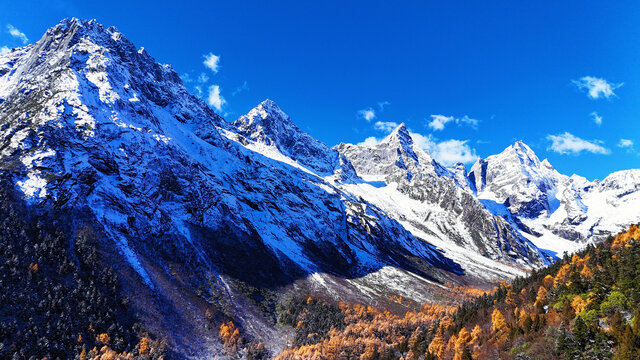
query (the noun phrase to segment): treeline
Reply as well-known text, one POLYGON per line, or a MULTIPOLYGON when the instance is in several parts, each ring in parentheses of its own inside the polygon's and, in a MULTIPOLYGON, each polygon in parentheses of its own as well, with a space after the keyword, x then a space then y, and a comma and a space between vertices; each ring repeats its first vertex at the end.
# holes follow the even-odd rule
POLYGON ((611 238, 597 246, 591 246, 544 269, 532 273, 529 277, 516 279, 510 284, 503 284, 492 292, 479 295, 455 307, 424 305, 421 311, 409 312, 402 318, 370 307, 340 304, 339 309, 343 317, 332 313, 330 305, 319 306, 315 300, 293 301, 284 311, 286 323, 296 328, 294 345, 280 354, 279 359, 463 359, 640 359, 640 226, 632 226, 628 231, 611 238), (305 322, 315 323, 319 317, 323 326, 306 326, 305 322), (326 331, 328 318, 333 320, 332 326, 326 331))
POLYGON ((89 359, 93 358, 116 359, 158 359, 166 357, 166 343, 151 339, 138 324, 137 320, 121 290, 117 276, 98 251, 99 235, 89 224, 79 225, 81 221, 59 210, 36 213, 25 205, 9 182, 0 179, 0 359, 89 359))

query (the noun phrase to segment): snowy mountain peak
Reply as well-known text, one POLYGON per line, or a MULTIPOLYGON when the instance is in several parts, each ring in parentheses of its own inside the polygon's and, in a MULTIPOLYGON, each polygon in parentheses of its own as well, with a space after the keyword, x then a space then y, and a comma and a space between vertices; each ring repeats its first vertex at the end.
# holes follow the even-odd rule
POLYGON ((405 124, 402 123, 396 127, 389 135, 382 140, 382 143, 399 143, 403 145, 403 147, 411 147, 413 144, 413 140, 405 124))
POLYGON ((300 164, 319 174, 326 175, 332 173, 334 168, 339 164, 337 152, 300 129, 295 125, 287 114, 278 107, 276 103, 268 99, 262 102, 248 113, 237 119, 233 124, 239 134, 256 143, 265 145, 269 148, 276 148, 281 154, 294 160, 300 164))
POLYGON ((522 166, 533 166, 538 167, 540 164, 540 160, 532 149, 522 141, 517 141, 506 149, 501 153, 495 156, 503 159, 504 160, 510 160, 508 159, 518 160, 522 166))
POLYGON ((521 141, 518 141, 499 154, 490 156, 485 159, 479 159, 473 166, 469 174, 469 179, 474 185, 480 196, 506 205, 513 214, 518 214, 524 217, 536 217, 543 213, 550 214, 557 208, 558 201, 556 197, 558 183, 561 181, 560 176, 546 159, 542 163, 530 147, 521 141))
POLYGON ((449 170, 453 173, 459 173, 466 177, 467 175, 467 170, 465 165, 463 164, 465 163, 458 162, 450 167, 449 170))
MULTIPOLYGON (((273 134, 289 132, 300 132, 299 128, 291 121, 290 117, 279 108, 276 103, 269 99, 266 99, 253 109, 247 114, 240 117, 235 123, 238 128, 247 129, 260 127, 263 133, 268 134, 273 134)), ((265 138, 266 142, 271 139, 265 138)))
POLYGON ((55 26, 47 30, 43 38, 44 39, 48 38, 54 40, 59 40, 65 38, 69 38, 65 43, 69 48, 85 37, 89 37, 92 42, 102 46, 109 45, 100 39, 102 38, 107 39, 117 37, 118 40, 122 39, 128 43, 130 42, 120 34, 115 27, 106 28, 94 19, 89 20, 76 18, 65 18, 55 26), (114 34, 119 34, 115 36, 114 34))

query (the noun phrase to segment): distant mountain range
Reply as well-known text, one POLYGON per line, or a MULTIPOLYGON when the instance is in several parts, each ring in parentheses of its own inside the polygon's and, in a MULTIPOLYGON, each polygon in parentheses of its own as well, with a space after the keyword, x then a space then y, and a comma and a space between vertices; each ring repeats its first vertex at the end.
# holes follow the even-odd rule
MULTIPOLYGON (((499 154, 478 160, 469 173, 461 163, 448 169, 415 144, 403 123, 376 146, 341 144, 331 148, 299 129, 273 101, 266 100, 232 123, 224 120, 200 99, 189 93, 170 66, 157 63, 143 48, 138 49, 114 27, 106 28, 94 21, 67 19, 47 31, 40 41, 0 56, 0 170, 33 209, 74 209, 104 234, 104 246, 118 250, 117 268, 128 281, 138 308, 161 300, 181 312, 191 327, 174 336, 173 346, 196 354, 216 346, 217 339, 207 339, 195 325, 203 314, 188 310, 213 304, 252 335, 278 347, 277 332, 268 313, 258 305, 262 291, 278 295, 306 288, 333 298, 372 302, 399 295, 421 302, 433 300, 428 290, 446 282, 487 286, 494 281, 511 278, 553 262, 556 257, 602 239, 640 221, 640 170, 617 171, 601 181, 559 174, 547 160, 540 161, 528 146, 519 141, 499 154)), ((169 310, 160 307, 147 310, 146 321, 169 310)), ((169 324, 157 331, 170 333, 169 324)))

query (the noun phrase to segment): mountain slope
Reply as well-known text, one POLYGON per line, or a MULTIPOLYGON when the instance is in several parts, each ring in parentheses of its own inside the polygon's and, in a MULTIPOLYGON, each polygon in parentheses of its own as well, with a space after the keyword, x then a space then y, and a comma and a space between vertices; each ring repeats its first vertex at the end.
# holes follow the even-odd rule
MULTIPOLYGON (((485 257, 525 267, 539 266, 547 261, 530 242, 513 229, 504 219, 487 211, 470 190, 466 181, 442 166, 426 152, 415 145, 405 125, 401 124, 379 144, 372 146, 359 146, 348 144, 341 144, 335 148, 353 164, 357 175, 369 182, 351 184, 345 183, 340 186, 348 191, 354 193, 384 209, 416 234, 448 251, 446 253, 470 267, 479 260, 473 256, 478 253, 485 257)), ((474 269, 482 274, 483 269, 474 269)))
MULTIPOLYGON (((397 359, 602 359, 637 359, 640 354, 640 311, 636 305, 640 299, 640 226, 637 225, 596 247, 592 246, 526 278, 519 278, 511 284, 504 284, 490 294, 473 294, 477 297, 455 307, 425 305, 418 311, 408 312, 402 317, 358 305, 342 304, 332 310, 332 317, 322 318, 322 314, 331 313, 331 305, 310 298, 305 302, 292 301, 283 311, 282 320, 287 323, 297 320, 295 346, 282 352, 277 358, 282 359, 350 357, 397 359), (320 319, 327 321, 329 330, 321 333, 312 325, 320 319)), ((468 294, 463 293, 457 298, 463 298, 468 294)))
MULTIPOLYGON (((41 209, 59 208, 83 212, 90 223, 105 235, 103 246, 114 245, 138 278, 128 276, 128 288, 136 309, 156 333, 167 338, 176 352, 193 355, 219 351, 219 339, 206 328, 205 309, 214 310, 217 321, 232 317, 252 336, 268 340, 269 346, 280 346, 269 316, 274 306, 273 294, 283 292, 295 281, 316 274, 308 280, 312 285, 325 283, 332 278, 354 278, 354 283, 331 282, 339 293, 360 296, 389 278, 365 278, 367 274, 383 269, 399 268, 402 280, 417 275, 421 285, 446 281, 463 273, 460 266, 443 255, 441 251, 412 235, 380 209, 338 189, 306 169, 266 157, 234 140, 242 135, 186 90, 169 66, 156 64, 144 50, 138 50, 114 28, 105 29, 94 21, 66 20, 48 31, 39 42, 0 57, 0 144, 2 177, 13 182, 31 206, 41 209), (138 292, 141 282, 148 290, 138 292), (157 321, 164 317, 175 322, 157 321)), ((348 174, 347 164, 329 149, 329 160, 344 164, 341 174, 348 174)))

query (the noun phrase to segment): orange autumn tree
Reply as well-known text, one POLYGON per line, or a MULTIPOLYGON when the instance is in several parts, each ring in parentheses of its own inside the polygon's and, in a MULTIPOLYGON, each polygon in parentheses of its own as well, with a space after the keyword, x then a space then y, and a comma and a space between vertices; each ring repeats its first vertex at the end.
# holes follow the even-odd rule
POLYGON ((242 340, 239 331, 235 326, 232 321, 229 321, 220 325, 219 336, 223 342, 225 350, 232 354, 237 352, 240 348, 242 340))
POLYGON ((501 332, 506 329, 506 322, 504 317, 502 313, 496 308, 495 308, 492 313, 491 317, 492 325, 492 331, 497 334, 501 332))
POLYGON ((471 341, 472 337, 465 327, 463 327, 458 334, 455 345, 454 352, 454 360, 462 360, 462 356, 465 349, 471 341))

